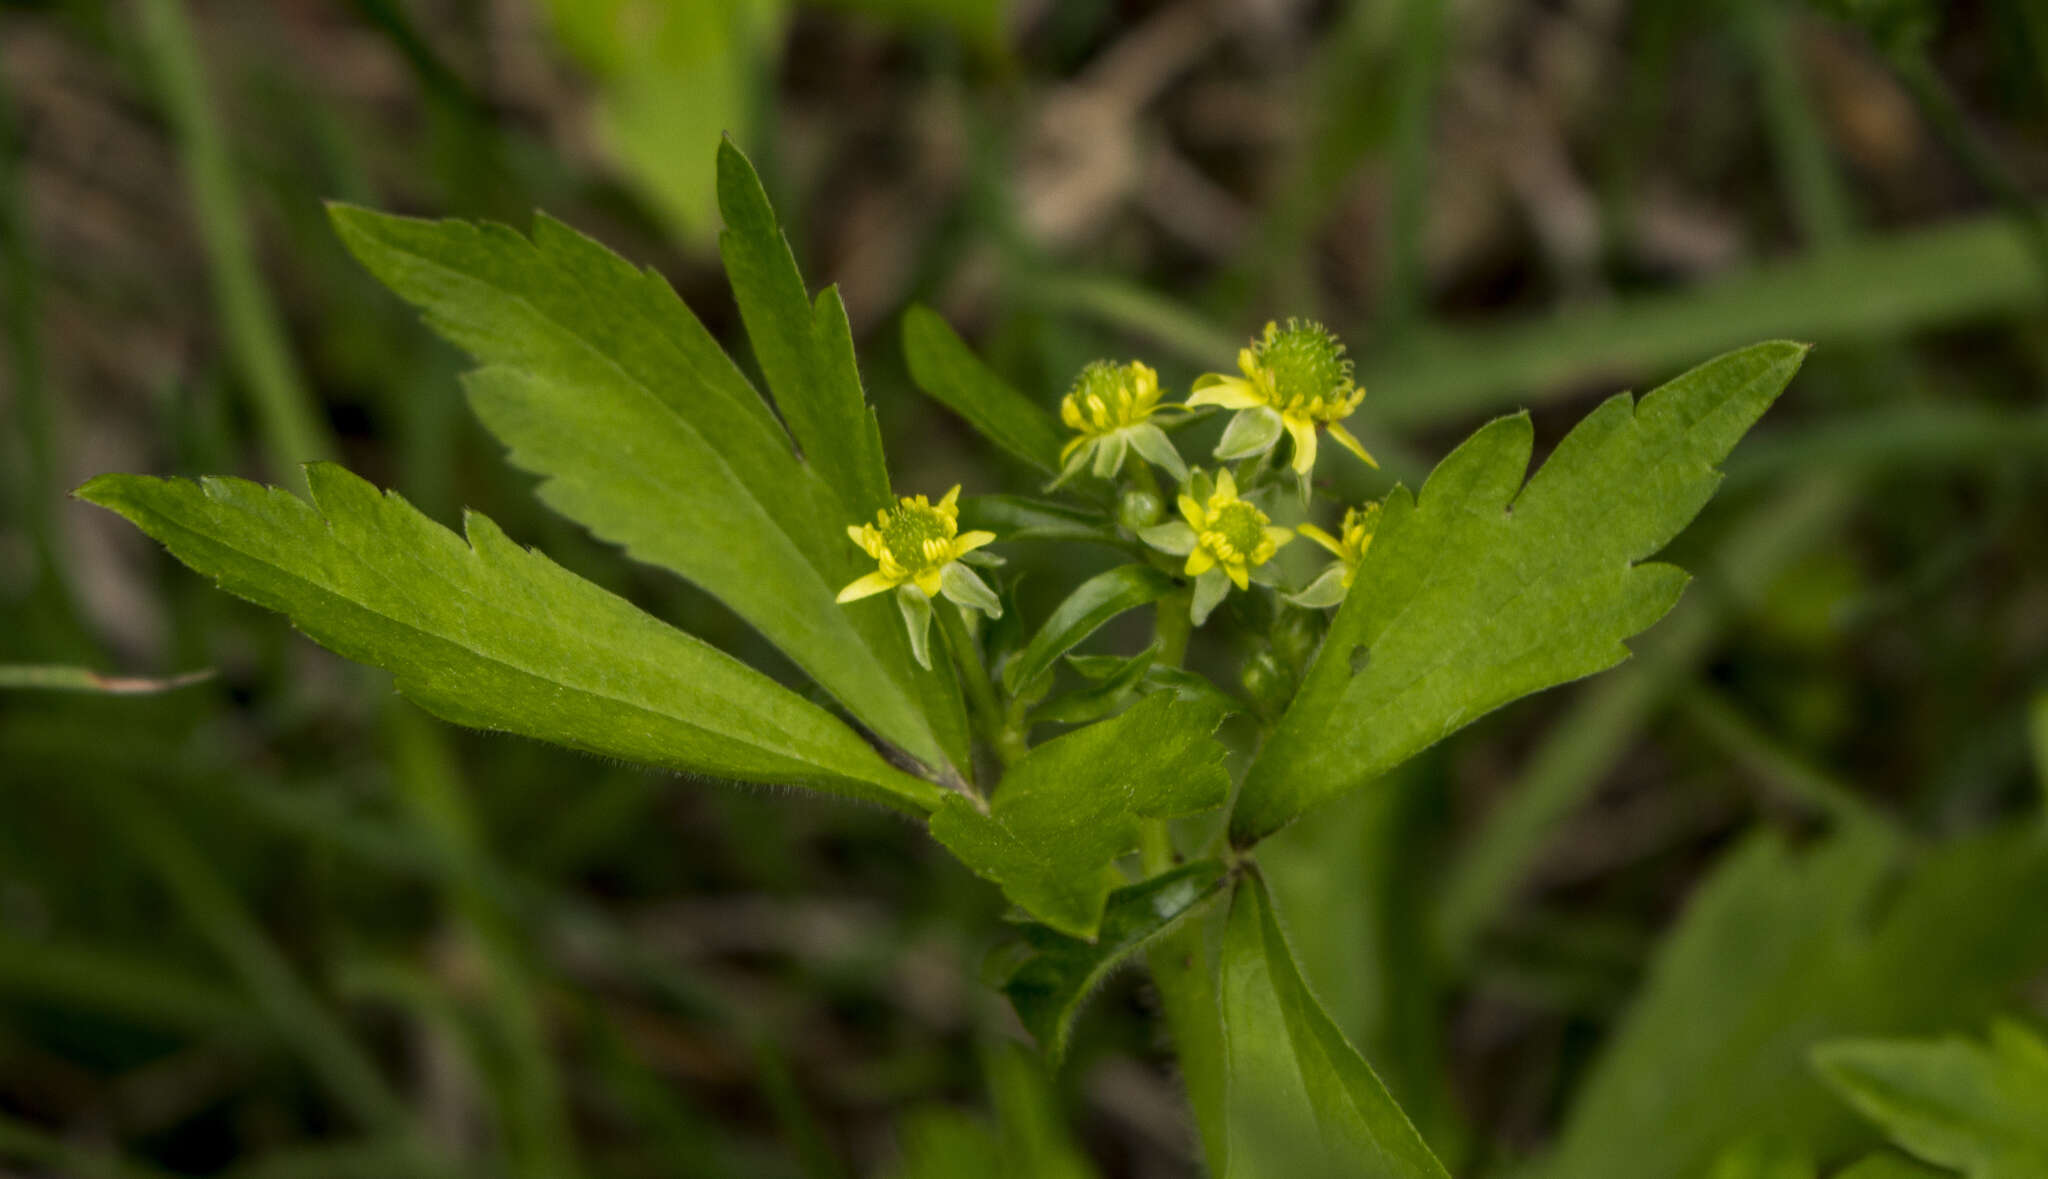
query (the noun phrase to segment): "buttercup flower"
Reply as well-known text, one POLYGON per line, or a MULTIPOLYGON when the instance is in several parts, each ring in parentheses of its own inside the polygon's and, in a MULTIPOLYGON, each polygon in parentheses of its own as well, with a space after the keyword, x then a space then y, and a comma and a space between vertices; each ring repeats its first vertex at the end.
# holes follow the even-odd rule
POLYGON ((924 495, 900 498, 897 508, 878 511, 875 523, 848 526, 849 537, 878 563, 878 569, 848 584, 836 597, 844 605, 894 588, 919 663, 929 669, 928 636, 932 596, 942 594, 962 608, 978 610, 992 618, 1001 617, 1001 603, 988 585, 962 561, 997 537, 988 531, 959 532, 957 500, 961 488, 957 484, 934 506, 924 495))
POLYGON ((1265 567, 1279 548, 1295 539, 1293 531, 1272 525, 1268 516, 1252 503, 1239 497, 1232 473, 1222 469, 1212 480, 1202 471, 1192 475, 1177 502, 1184 520, 1147 528, 1139 534, 1148 543, 1166 552, 1186 556, 1184 574, 1196 578, 1190 614, 1199 626, 1234 585, 1243 590, 1253 580, 1270 583, 1272 572, 1265 567))
POLYGON ((1291 595, 1289 600, 1304 607, 1317 608, 1339 604, 1355 580, 1358 569, 1373 539, 1381 513, 1381 505, 1375 501, 1346 511, 1338 536, 1333 536, 1319 527, 1308 524, 1299 525, 1297 531, 1331 552, 1338 559, 1298 594, 1291 595))
POLYGON ((1269 321, 1261 337, 1239 352, 1240 376, 1210 373, 1197 380, 1188 407, 1212 405, 1239 411, 1228 426, 1215 453, 1218 458, 1229 461, 1266 453, 1285 431, 1294 441, 1292 468, 1305 482, 1317 455, 1317 430, 1326 430, 1334 440, 1375 468, 1378 463, 1339 422, 1355 411, 1365 395, 1353 378, 1353 366, 1339 340, 1318 323, 1290 318, 1284 328, 1269 321))
POLYGON ((1095 360, 1081 371, 1072 390, 1061 400, 1060 419, 1077 434, 1061 449, 1062 470, 1053 485, 1061 484, 1092 462, 1093 474, 1106 479, 1115 476, 1129 449, 1183 481, 1187 476, 1186 466, 1163 430, 1149 419, 1160 410, 1160 388, 1155 370, 1137 361, 1121 365, 1095 360))

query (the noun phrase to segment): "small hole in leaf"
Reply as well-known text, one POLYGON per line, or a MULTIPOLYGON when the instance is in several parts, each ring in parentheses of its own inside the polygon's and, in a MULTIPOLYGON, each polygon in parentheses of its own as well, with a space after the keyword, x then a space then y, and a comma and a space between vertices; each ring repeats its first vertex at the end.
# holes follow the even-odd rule
POLYGON ((1351 674, 1355 676, 1362 673, 1370 661, 1370 653, 1367 647, 1361 645, 1353 647, 1349 654, 1348 661, 1351 674))

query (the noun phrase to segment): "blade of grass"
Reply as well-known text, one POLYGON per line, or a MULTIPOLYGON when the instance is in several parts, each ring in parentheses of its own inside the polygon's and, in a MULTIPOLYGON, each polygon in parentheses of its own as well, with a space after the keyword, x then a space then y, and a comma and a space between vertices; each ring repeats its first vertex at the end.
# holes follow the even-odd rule
POLYGON ((214 300, 234 366, 252 401, 273 475, 303 490, 304 482, 298 464, 335 457, 336 447, 291 353, 279 315, 264 286, 257 264, 224 127, 208 91, 204 67, 184 0, 142 0, 141 41, 176 141, 194 215, 207 256, 214 300))
POLYGON ((0 928, 0 992, 58 1003, 63 1007, 97 1011, 145 1025, 209 1036, 247 1037, 251 1035, 245 999, 207 979, 189 975, 154 958, 134 952, 100 946, 31 941, 0 928))

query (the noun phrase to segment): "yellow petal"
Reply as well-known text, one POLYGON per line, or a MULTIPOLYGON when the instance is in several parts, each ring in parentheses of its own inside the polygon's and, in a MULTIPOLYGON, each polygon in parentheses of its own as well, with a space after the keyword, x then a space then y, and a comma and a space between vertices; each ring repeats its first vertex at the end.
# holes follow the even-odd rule
POLYGON ((1199 531, 1207 526, 1207 513, 1199 502, 1194 497, 1182 492, 1177 498, 1177 504, 1183 516, 1193 528, 1199 531))
POLYGON ((859 600, 894 588, 899 583, 878 571, 866 575, 849 584, 838 593, 836 601, 841 604, 859 600))
POLYGON ((953 555, 956 559, 961 555, 975 550, 997 539, 996 534, 983 530, 975 530, 958 535, 953 542, 953 555))
POLYGON ((1059 461, 1064 464, 1074 450, 1094 440, 1093 436, 1085 434, 1078 434, 1065 444, 1060 452, 1059 461))
POLYGON ((1265 536, 1273 545, 1276 550, 1290 543, 1296 537, 1293 532, 1285 528, 1277 526, 1268 526, 1265 530, 1265 536))
POLYGON ((1206 549, 1199 546, 1189 553, 1184 569, 1184 574, 1191 577, 1199 575, 1214 566, 1215 560, 1206 549))
POLYGON ((1300 418, 1288 417, 1285 423, 1295 445, 1295 451, 1291 465, 1294 471, 1305 478, 1313 469, 1317 451, 1316 429, 1313 423, 1300 418))
POLYGON ((1194 391, 1185 403, 1188 407, 1219 406, 1228 409, 1243 409, 1254 408, 1263 404, 1247 381, 1242 378, 1210 374, 1197 381, 1194 391))
POLYGON ((916 576, 914 580, 918 588, 928 596, 935 596, 940 592, 942 585, 942 570, 936 568, 927 571, 916 576))
POLYGON ((1237 498, 1237 488, 1231 471, 1226 467, 1218 471, 1215 482, 1216 494, 1228 500, 1237 498))
POLYGON ((1241 590, 1249 589, 1249 580, 1247 568, 1242 562, 1234 562, 1222 567, 1233 583, 1241 590))
POLYGON ((1373 457, 1349 431, 1340 425, 1332 424, 1327 428, 1332 438, 1374 469, 1378 469, 1379 465, 1373 457))
POLYGON ((1344 555, 1343 547, 1339 540, 1324 530, 1312 524, 1304 524, 1297 527, 1297 531, 1332 553, 1340 557, 1344 555))
POLYGON ((939 511, 951 514, 957 512, 956 505, 961 489, 961 484, 955 484, 946 494, 936 507, 939 511))

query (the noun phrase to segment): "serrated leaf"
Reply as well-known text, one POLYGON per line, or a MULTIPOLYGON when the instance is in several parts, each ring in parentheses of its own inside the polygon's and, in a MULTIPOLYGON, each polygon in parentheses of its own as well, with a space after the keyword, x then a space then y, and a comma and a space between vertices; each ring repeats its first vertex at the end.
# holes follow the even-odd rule
POLYGON ((2016 1023, 1995 1023, 1987 1045, 1952 1036, 1938 1040, 1843 1040, 1821 1045, 1813 1055, 1817 1066, 1834 1088, 1898 1146, 1929 1162, 1957 1170, 1969 1179, 2037 1179, 2048 1174, 2048 1042, 2016 1023))
POLYGON ((1125 713, 1039 745, 1010 768, 986 813, 965 797, 954 795, 930 818, 930 833, 979 875, 998 884, 1009 899, 1055 930, 1083 940, 1095 940, 1109 894, 1116 885, 1112 862, 1137 846, 1139 820, 1185 816, 1222 805, 1230 782, 1221 763, 1226 751, 1211 735, 1222 715, 1207 706, 1184 703, 1163 692, 1142 700, 1125 713))
POLYGON ((1716 465, 1783 390, 1806 355, 1804 345, 1774 341, 1727 354, 1670 381, 1635 405, 1626 393, 1610 399, 1583 420, 1524 485, 1534 438, 1527 415, 1499 419, 1478 431, 1438 465, 1417 497, 1398 487, 1387 499, 1373 544, 1293 705, 1247 775, 1231 831, 1241 846, 1271 833, 1313 805, 1362 784, 1486 713, 1521 696, 1611 667, 1628 655, 1624 640, 1648 627, 1673 606, 1687 578, 1673 566, 1644 562, 1689 523, 1720 481, 1716 465))
POLYGON ((903 347, 912 378, 921 390, 954 411, 1006 451, 1047 474, 1057 473, 1063 437, 1051 416, 987 367, 936 312, 917 304, 906 312, 903 323, 903 347))
POLYGON ((1023 651, 1002 669, 1005 683, 1014 694, 1050 671, 1058 659, 1118 614, 1155 601, 1174 591, 1178 583, 1170 574, 1151 566, 1133 564, 1112 568, 1085 581, 1057 606, 1023 651))
POLYGON ((1833 1037, 1923 1033, 1984 1017, 2001 1005, 2010 989, 2048 965, 2048 906, 2014 904, 2014 898, 2048 895, 2048 849, 2032 830, 2020 829, 1951 843, 1923 854, 1904 877, 1896 843, 1877 828, 1847 828, 1804 852, 1795 852, 1776 834, 1757 835, 1728 856, 1698 891, 1654 960, 1639 999, 1612 1035, 1569 1112, 1547 1175, 1565 1179, 1693 1179, 1727 1146, 1755 1135, 1806 1148, 1815 1158, 1834 1157, 1867 1141, 1867 1132, 1805 1066, 1812 1046, 1833 1037))
POLYGON ((1000 986, 1023 1023, 1052 1060, 1063 1058, 1074 1020, 1101 981, 1121 963, 1222 888, 1229 870, 1216 860, 1189 863, 1142 882, 1118 889, 1109 894, 1096 941, 1084 941, 1037 924, 1023 927, 1028 952, 1000 986))
POLYGON ((846 313, 835 287, 826 289, 812 304, 793 254, 758 177, 747 159, 729 139, 722 141, 718 153, 719 208, 727 226, 720 236, 720 251, 756 356, 774 399, 802 454, 855 517, 862 520, 893 504, 877 424, 862 391, 846 313))
POLYGON ((893 769, 839 720, 745 665, 518 545, 481 514, 467 516, 468 543, 393 494, 383 493, 335 464, 307 466, 312 503, 279 489, 235 479, 169 480, 129 475, 100 476, 78 490, 78 497, 117 512, 228 591, 290 616, 301 631, 338 654, 394 672, 399 690, 429 711, 459 724, 523 735, 626 760, 748 781, 793 782, 922 814, 937 804, 938 788, 893 769))
POLYGON ((1238 887, 1223 938, 1219 968, 1226 1078, 1224 1159, 1210 1162, 1223 1179, 1287 1179, 1323 1176, 1368 1179, 1447 1179, 1447 1173, 1375 1074, 1304 985, 1262 885, 1253 878, 1238 887))
POLYGON ((839 589, 872 567, 843 531, 856 513, 798 456, 767 405, 660 275, 637 269, 592 240, 545 216, 537 217, 531 241, 504 226, 401 218, 336 205, 331 212, 339 233, 365 266, 403 298, 422 308, 430 325, 485 364, 466 381, 472 405, 518 466, 544 476, 536 494, 551 507, 637 558, 675 571, 720 598, 780 648, 856 717, 933 769, 965 763, 965 719, 953 680, 917 669, 895 610, 883 599, 844 608, 833 601, 839 589))

